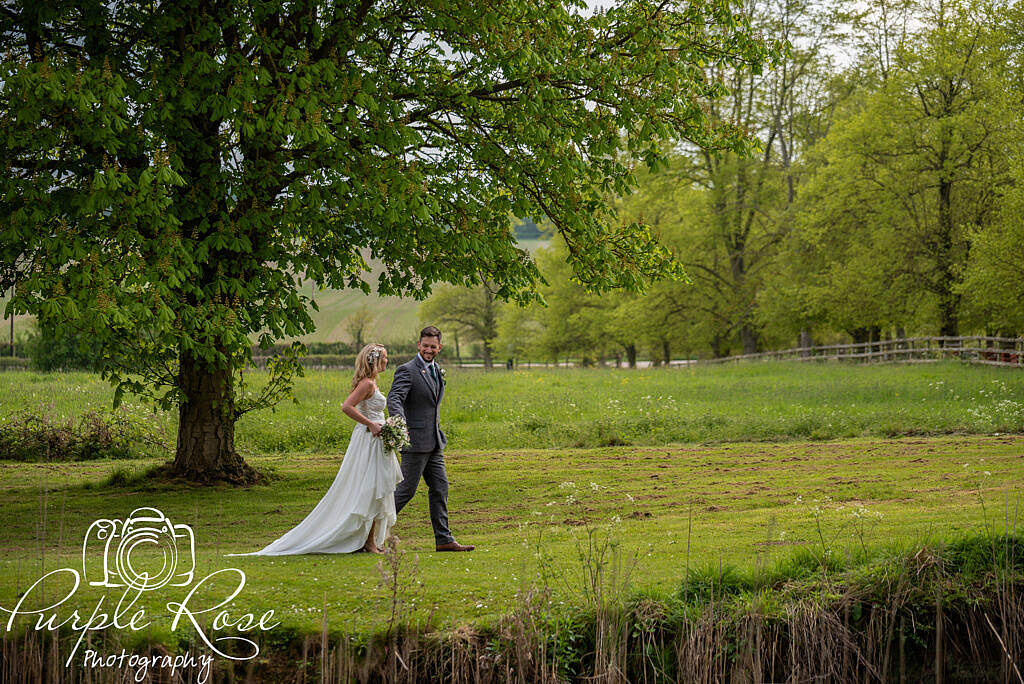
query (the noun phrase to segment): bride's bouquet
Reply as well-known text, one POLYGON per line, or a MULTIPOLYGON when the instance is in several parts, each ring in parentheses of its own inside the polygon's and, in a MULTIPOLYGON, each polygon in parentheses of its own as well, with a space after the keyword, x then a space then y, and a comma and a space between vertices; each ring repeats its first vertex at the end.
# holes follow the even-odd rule
POLYGON ((381 429, 380 436, 383 442, 384 450, 398 453, 404 447, 408 446, 410 443, 406 421, 400 415, 394 415, 387 418, 381 429))

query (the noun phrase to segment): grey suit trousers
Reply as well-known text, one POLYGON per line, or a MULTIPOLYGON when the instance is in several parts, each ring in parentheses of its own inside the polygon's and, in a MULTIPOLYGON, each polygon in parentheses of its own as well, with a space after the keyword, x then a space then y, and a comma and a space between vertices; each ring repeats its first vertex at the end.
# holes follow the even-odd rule
POLYGON ((428 485, 429 511, 436 544, 440 545, 453 542, 454 538, 449 530, 447 504, 448 484, 442 450, 436 447, 433 451, 423 452, 402 451, 401 464, 404 480, 396 487, 395 496, 396 512, 400 512, 405 505, 412 499, 417 489, 421 476, 428 485))

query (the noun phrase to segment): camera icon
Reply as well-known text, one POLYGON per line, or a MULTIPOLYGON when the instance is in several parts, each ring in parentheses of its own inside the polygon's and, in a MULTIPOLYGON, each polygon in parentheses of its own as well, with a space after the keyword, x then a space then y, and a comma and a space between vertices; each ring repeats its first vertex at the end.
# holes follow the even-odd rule
POLYGON ((98 519, 90 525, 83 542, 83 573, 91 586, 119 587, 128 586, 142 591, 155 589, 166 585, 185 586, 192 582, 195 568, 194 535, 190 526, 182 524, 173 525, 162 511, 154 508, 143 507, 134 510, 126 520, 98 519))

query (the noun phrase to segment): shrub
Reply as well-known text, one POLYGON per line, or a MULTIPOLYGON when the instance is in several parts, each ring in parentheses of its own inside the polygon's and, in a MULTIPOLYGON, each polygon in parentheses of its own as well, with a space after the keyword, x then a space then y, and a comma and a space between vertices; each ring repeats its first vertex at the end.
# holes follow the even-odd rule
POLYGON ((158 437, 154 428, 143 420, 132 417, 123 411, 104 413, 87 411, 77 418, 58 417, 47 411, 30 411, 26 410, 0 419, 0 459, 33 462, 48 460, 63 461, 78 461, 104 458, 125 459, 167 454, 169 447, 158 437))
POLYGON ((29 368, 29 359, 16 357, 0 356, 0 371, 7 370, 21 370, 29 368))
MULTIPOLYGON (((299 361, 304 368, 354 368, 356 355, 352 354, 314 354, 300 357, 299 361)), ((256 366, 262 368, 266 366, 267 362, 272 356, 254 356, 253 360, 256 366)))
POLYGON ((102 351, 89 336, 73 330, 53 321, 46 321, 41 319, 36 322, 36 328, 25 338, 25 348, 33 369, 46 371, 59 370, 98 370, 102 359, 102 351))

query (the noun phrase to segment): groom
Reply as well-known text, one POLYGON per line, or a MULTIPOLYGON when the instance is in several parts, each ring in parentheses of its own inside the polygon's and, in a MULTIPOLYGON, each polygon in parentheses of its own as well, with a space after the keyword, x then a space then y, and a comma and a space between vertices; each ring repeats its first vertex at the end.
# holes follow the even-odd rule
POLYGON ((447 497, 448 485, 443 456, 446 439, 439 425, 439 407, 444 394, 445 383, 443 373, 434 361, 441 348, 441 331, 433 326, 428 326, 420 332, 417 356, 397 368, 387 399, 387 407, 390 415, 400 415, 406 420, 411 444, 402 450, 401 466, 404 478, 395 491, 396 512, 400 512, 415 493, 421 476, 427 482, 429 507, 437 551, 473 551, 474 546, 457 544, 448 527, 447 497))

